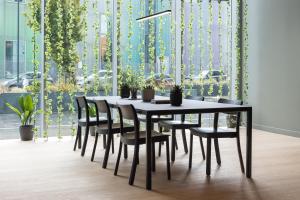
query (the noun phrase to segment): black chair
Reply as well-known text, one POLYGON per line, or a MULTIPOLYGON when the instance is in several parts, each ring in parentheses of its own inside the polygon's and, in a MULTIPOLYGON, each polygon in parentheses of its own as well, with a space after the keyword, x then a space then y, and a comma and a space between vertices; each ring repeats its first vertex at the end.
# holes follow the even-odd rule
MULTIPOLYGON (((183 115, 181 115, 181 120, 168 120, 160 121, 159 123, 159 127, 163 127, 171 129, 172 131, 171 155, 171 159, 174 163, 175 159, 175 155, 176 139, 176 130, 182 130, 182 134, 183 142, 185 153, 188 153, 188 150, 185 130, 188 129, 195 127, 201 127, 201 114, 198 114, 198 121, 196 122, 187 121, 185 118, 186 117, 183 113, 183 115)), ((204 97, 201 96, 193 97, 190 96, 186 98, 200 101, 204 101, 204 97)), ((201 136, 200 138, 200 142, 202 153, 203 159, 205 159, 205 156, 203 142, 201 136)), ((159 154, 160 156, 161 145, 160 143, 159 150, 159 154)))
MULTIPOLYGON (((218 138, 236 138, 237 144, 238 153, 239 157, 240 165, 242 173, 244 173, 244 166, 243 161, 240 144, 240 112, 235 112, 237 113, 226 113, 224 114, 236 115, 237 119, 236 124, 236 128, 226 128, 218 127, 218 125, 219 113, 215 113, 214 116, 214 126, 211 128, 194 128, 190 129, 191 131, 191 135, 193 136, 203 137, 207 138, 207 145, 206 166, 206 174, 210 176, 211 170, 211 139, 214 139, 214 143, 215 147, 217 161, 218 165, 221 165, 221 161, 219 149, 218 138)), ((234 100, 221 99, 217 102, 220 103, 229 104, 242 105, 242 101, 234 100)), ((192 141, 191 142, 190 153, 189 166, 191 169, 192 161, 192 141)), ((191 139, 192 140, 192 136, 191 139)))
MULTIPOLYGON (((106 100, 100 100, 95 102, 97 106, 96 107, 98 113, 99 111, 99 114, 103 114, 106 115, 107 123, 98 125, 97 128, 93 150, 92 154, 91 161, 94 161, 95 153, 97 145, 99 134, 105 136, 107 135, 108 137, 105 150, 105 154, 102 166, 104 168, 106 168, 108 160, 110 149, 111 144, 112 146, 112 153, 114 153, 114 134, 117 134, 121 132, 121 128, 120 123, 113 123, 111 112, 110 108, 106 100)), ((125 124, 124 122, 123 126, 123 130, 125 133, 134 131, 134 127, 133 125, 125 124)))
MULTIPOLYGON (((134 146, 134 154, 133 159, 130 176, 129 180, 129 184, 131 185, 135 182, 134 181, 136 170, 137 165, 139 161, 139 146, 146 143, 146 131, 140 131, 140 123, 138 119, 136 111, 133 105, 119 105, 118 109, 119 111, 121 127, 121 135, 118 155, 114 173, 114 175, 117 175, 122 149, 123 144, 126 145, 130 145, 134 146), (128 120, 133 121, 134 127, 134 131, 132 132, 127 132, 127 134, 124 130, 124 125, 123 121, 124 119, 128 120)), ((166 142, 167 169, 167 174, 169 181, 171 177, 170 169, 169 146, 169 135, 162 134, 158 132, 154 131, 152 131, 152 147, 153 149, 155 143, 158 142, 166 142)), ((152 151, 152 160, 155 159, 152 151)))
POLYGON ((89 106, 85 96, 77 96, 76 99, 76 101, 78 109, 78 125, 76 137, 73 151, 77 150, 76 149, 77 143, 80 150, 81 146, 82 128, 82 127, 86 127, 85 131, 85 135, 82 148, 81 155, 82 156, 84 156, 88 139, 89 133, 89 127, 96 126, 97 126, 100 124, 108 123, 106 118, 99 118, 99 115, 97 111, 96 115, 96 119, 94 116, 93 118, 89 116, 89 106), (85 115, 83 118, 84 111, 85 109, 85 115))

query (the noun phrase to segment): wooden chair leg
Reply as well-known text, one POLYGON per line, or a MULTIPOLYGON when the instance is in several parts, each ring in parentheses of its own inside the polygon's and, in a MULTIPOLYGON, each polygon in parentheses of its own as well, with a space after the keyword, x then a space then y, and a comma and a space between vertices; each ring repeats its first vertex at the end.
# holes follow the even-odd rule
POLYGON ((124 144, 124 159, 127 159, 128 157, 128 148, 126 144, 124 144))
POLYGON ((202 154, 203 160, 205 160, 205 152, 204 148, 203 141, 202 137, 199 137, 200 143, 202 154))
POLYGON ((169 147, 169 140, 167 140, 166 143, 166 153, 167 167, 167 172, 168 180, 172 179, 171 178, 170 163, 169 147))
POLYGON ((175 129, 172 129, 172 133, 171 138, 172 138, 171 153, 171 161, 174 162, 175 160, 175 149, 176 143, 175 145, 176 140, 175 133, 176 135, 175 129))
POLYGON ((240 138, 238 135, 237 140, 237 145, 239 158, 241 170, 243 174, 245 172, 243 160, 241 149, 240 142, 240 138))
POLYGON ((102 168, 104 168, 104 170, 107 166, 107 164, 109 156, 110 148, 112 141, 112 139, 113 135, 109 133, 108 136, 107 144, 106 146, 105 153, 103 161, 102 168))
POLYGON ((107 144, 106 135, 107 134, 103 134, 103 149, 106 149, 107 144))
MULTIPOLYGON (((73 151, 76 151, 77 144, 79 139, 79 135, 80 129, 81 127, 78 125, 76 137, 74 145, 73 151)), ((79 144, 78 145, 79 147, 79 144)))
POLYGON ((152 148, 151 146, 152 152, 152 156, 151 154, 152 160, 152 170, 154 173, 156 169, 155 158, 155 144, 156 143, 152 142, 152 148))
POLYGON ((191 132, 190 137, 190 145, 189 160, 189 169, 193 168, 192 167, 192 161, 193 147, 193 135, 191 132))
POLYGON ((211 138, 207 138, 207 149, 206 164, 206 172, 207 176, 209 176, 211 172, 211 138))
POLYGON ((84 156, 85 154, 85 152, 87 144, 89 133, 89 126, 86 126, 85 133, 84 142, 83 140, 83 145, 81 153, 81 156, 84 156))
POLYGON ((81 149, 82 145, 82 128, 83 127, 79 126, 79 131, 78 144, 78 149, 81 149))
POLYGON ((117 161, 115 166, 114 175, 116 176, 118 172, 118 169, 121 155, 122 151, 123 144, 120 140, 119 151, 118 152, 117 161))
POLYGON ((112 135, 111 146, 112 144, 112 154, 114 154, 114 135, 112 135))
POLYGON ((218 140, 216 137, 214 140, 215 151, 217 163, 219 165, 221 165, 221 162, 220 153, 218 140))
POLYGON ((137 162, 139 150, 139 145, 135 145, 134 154, 133 160, 132 163, 131 171, 129 179, 129 185, 133 185, 135 177, 137 165, 137 162))
POLYGON ((97 133, 96 132, 95 139, 92 155, 91 158, 92 163, 94 160, 94 158, 97 145, 98 139, 99 134, 97 133))
POLYGON ((182 136, 183 140, 184 150, 186 154, 188 153, 188 149, 186 137, 185 129, 182 129, 182 136))

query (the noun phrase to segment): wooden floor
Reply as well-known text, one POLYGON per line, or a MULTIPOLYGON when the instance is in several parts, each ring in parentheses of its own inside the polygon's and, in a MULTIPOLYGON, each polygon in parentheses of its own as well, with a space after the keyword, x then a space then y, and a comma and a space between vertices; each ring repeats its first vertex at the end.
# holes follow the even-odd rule
MULTIPOLYGON (((73 139, 68 137, 59 142, 55 137, 46 142, 40 141, 36 143, 13 140, 0 141, 0 199, 23 199, 27 200, 42 199, 60 200, 73 199, 148 199, 215 199, 230 200, 234 199, 255 200, 267 199, 274 200, 294 200, 300 198, 300 138, 296 138, 258 131, 254 131, 253 170, 253 180, 248 179, 241 173, 234 139, 224 139, 220 141, 222 164, 221 168, 217 167, 214 155, 212 161, 212 177, 205 177, 205 164, 200 155, 199 141, 195 139, 194 148, 193 170, 188 171, 188 155, 183 154, 182 138, 178 138, 179 149, 176 156, 176 160, 172 167, 172 180, 168 181, 166 175, 165 154, 163 150, 163 156, 157 159, 157 171, 153 176, 153 191, 145 191, 145 161, 144 157, 145 147, 141 151, 140 164, 137 169, 137 173, 134 187, 128 185, 132 153, 133 149, 129 148, 129 159, 120 161, 119 176, 114 176, 113 171, 116 155, 111 156, 108 165, 108 169, 103 170, 100 166, 104 152, 102 148, 97 149, 96 162, 90 162, 91 144, 94 138, 90 138, 89 148, 85 157, 81 157, 79 151, 72 152, 73 139)), ((246 139, 242 136, 242 144, 244 148, 246 139)), ((242 153, 245 155, 245 147, 242 153)), ((241 134, 244 135, 244 129, 241 134)))

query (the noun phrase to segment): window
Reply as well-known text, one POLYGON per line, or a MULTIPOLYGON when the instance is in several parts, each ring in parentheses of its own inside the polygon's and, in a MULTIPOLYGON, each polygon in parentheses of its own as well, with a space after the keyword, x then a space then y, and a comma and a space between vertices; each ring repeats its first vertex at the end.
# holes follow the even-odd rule
MULTIPOLYGON (((10 78, 14 78, 17 74, 18 69, 17 68, 17 55, 18 57, 17 50, 17 41, 6 41, 5 44, 5 78, 10 79, 10 78)), ((20 73, 24 73, 25 71, 25 67, 26 59, 25 54, 26 48, 25 41, 20 41, 19 58, 19 71, 20 73)))

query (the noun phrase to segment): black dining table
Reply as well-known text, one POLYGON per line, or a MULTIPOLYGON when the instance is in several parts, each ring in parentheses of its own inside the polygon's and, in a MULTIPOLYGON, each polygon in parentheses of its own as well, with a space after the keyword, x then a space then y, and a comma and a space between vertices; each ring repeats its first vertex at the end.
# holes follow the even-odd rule
MULTIPOLYGON (((98 100, 106 100, 111 107, 115 108, 119 105, 131 104, 136 108, 137 113, 142 114, 146 116, 146 189, 151 190, 152 188, 151 161, 151 122, 152 116, 159 115, 166 115, 187 114, 210 113, 219 113, 242 112, 246 112, 246 153, 246 177, 251 179, 252 175, 252 107, 248 105, 234 105, 203 101, 192 100, 188 99, 183 99, 182 106, 171 106, 171 104, 157 104, 148 102, 144 102, 140 99, 132 100, 134 99, 123 99, 118 96, 91 96, 87 98, 88 102, 94 102, 94 103, 98 100)), ((160 100, 164 100, 169 99, 166 97, 156 96, 155 99, 160 100)))

